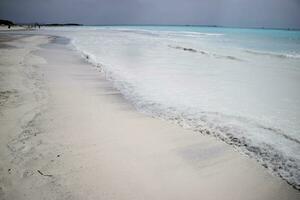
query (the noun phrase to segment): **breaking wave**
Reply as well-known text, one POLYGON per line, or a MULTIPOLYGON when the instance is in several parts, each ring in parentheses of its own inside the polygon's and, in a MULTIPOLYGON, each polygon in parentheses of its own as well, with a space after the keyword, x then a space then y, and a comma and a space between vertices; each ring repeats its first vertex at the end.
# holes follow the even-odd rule
MULTIPOLYGON (((292 156, 288 155, 269 144, 262 142, 258 142, 254 139, 248 137, 249 131, 242 127, 252 127, 250 131, 257 131, 267 135, 276 135, 288 145, 299 145, 300 141, 296 138, 290 136, 282 130, 269 127, 252 120, 243 117, 235 116, 230 116, 216 112, 209 112, 190 109, 185 110, 167 106, 146 100, 134 91, 135 86, 127 82, 120 81, 121 77, 108 66, 106 66, 96 61, 95 56, 77 48, 77 49, 85 59, 96 67, 100 71, 105 74, 106 79, 112 82, 114 85, 124 96, 128 100, 140 111, 155 118, 157 118, 177 124, 183 128, 192 130, 201 134, 211 135, 238 149, 241 152, 255 159, 272 173, 284 179, 285 180, 296 189, 300 190, 300 161, 292 156)), ((193 52, 195 50, 185 49, 181 47, 178 49, 193 52)))

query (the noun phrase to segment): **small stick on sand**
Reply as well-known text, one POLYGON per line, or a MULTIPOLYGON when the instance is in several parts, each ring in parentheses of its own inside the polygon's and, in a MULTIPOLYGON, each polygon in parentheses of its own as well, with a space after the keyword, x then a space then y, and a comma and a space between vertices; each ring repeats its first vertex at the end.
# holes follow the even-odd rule
POLYGON ((44 173, 39 170, 37 170, 38 173, 43 176, 53 177, 53 175, 44 174, 44 173))

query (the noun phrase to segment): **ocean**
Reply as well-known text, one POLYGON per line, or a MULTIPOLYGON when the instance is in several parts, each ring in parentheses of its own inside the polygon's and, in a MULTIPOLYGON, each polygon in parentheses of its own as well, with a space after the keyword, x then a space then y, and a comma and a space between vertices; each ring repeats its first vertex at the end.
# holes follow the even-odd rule
POLYGON ((300 189, 300 31, 206 27, 188 26, 84 26, 76 27, 46 28, 46 32, 70 38, 72 46, 93 64, 102 71, 113 84, 139 111, 151 116, 174 123, 198 133, 212 135, 232 145, 241 152, 254 158, 273 173, 285 179, 296 188, 300 189))

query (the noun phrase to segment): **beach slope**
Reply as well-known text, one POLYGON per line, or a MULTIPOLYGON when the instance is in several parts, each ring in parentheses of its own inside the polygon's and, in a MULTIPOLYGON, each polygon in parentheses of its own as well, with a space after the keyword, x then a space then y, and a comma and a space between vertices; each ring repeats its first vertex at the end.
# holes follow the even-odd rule
POLYGON ((255 200, 287 200, 300 199, 300 193, 278 177, 271 175, 268 171, 253 160, 239 153, 232 147, 208 135, 202 135, 158 119, 151 118, 136 111, 106 79, 104 74, 81 58, 77 53, 66 47, 67 40, 48 36, 15 36, 1 35, 0 56, 0 199, 26 199, 30 200, 47 199, 139 199, 192 199, 255 200))

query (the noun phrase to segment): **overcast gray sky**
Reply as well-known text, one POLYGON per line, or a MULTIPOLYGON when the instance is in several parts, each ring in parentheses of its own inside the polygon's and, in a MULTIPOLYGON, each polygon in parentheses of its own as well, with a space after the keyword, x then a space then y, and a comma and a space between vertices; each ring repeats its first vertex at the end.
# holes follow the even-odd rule
POLYGON ((217 25, 228 26, 251 27, 297 28, 300 28, 300 0, 0 0, 0 18, 12 20, 16 22, 25 23, 35 22, 44 23, 66 23, 101 24, 179 24, 184 25, 188 24, 195 25, 217 25))

